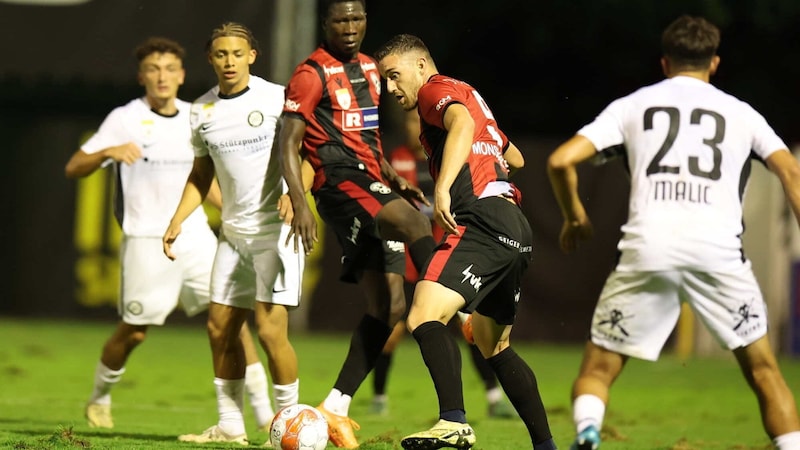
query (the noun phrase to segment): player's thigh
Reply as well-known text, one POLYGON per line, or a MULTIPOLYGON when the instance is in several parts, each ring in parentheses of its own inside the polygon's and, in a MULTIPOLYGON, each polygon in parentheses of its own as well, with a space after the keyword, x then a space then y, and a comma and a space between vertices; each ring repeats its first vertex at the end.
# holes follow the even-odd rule
POLYGON ((676 272, 628 272, 614 271, 608 276, 593 314, 591 329, 591 341, 599 346, 626 355, 648 360, 656 360, 676 324, 680 314, 680 304, 678 294, 680 275, 676 272))
POLYGON ((413 330, 423 323, 431 321, 438 321, 446 325, 459 309, 464 306, 464 298, 460 293, 441 284, 430 280, 422 280, 417 283, 414 293, 414 298, 406 320, 409 330, 413 330))
POLYGON ((120 250, 121 268, 121 293, 119 312, 124 322, 133 325, 162 325, 177 305, 182 282, 181 268, 179 264, 174 264, 164 255, 159 238, 147 238, 125 237, 120 250))
POLYGON ((173 262, 181 265, 183 277, 183 285, 180 296, 181 305, 187 316, 193 316, 207 309, 210 297, 210 287, 211 277, 217 246, 217 238, 211 230, 207 230, 189 235, 180 235, 176 243, 183 238, 189 240, 192 244, 173 262))
POLYGON ((758 284, 749 263, 743 263, 739 268, 724 272, 711 272, 685 271, 683 297, 691 306, 695 314, 705 325, 719 343, 729 349, 733 349, 751 344, 766 334, 768 323, 766 306, 758 284))
POLYGON ((242 239, 231 238, 221 235, 218 244, 213 266, 210 285, 211 297, 211 302, 223 305, 252 310, 255 302, 257 291, 257 278, 249 251, 249 241, 242 239))
POLYGON ((509 338, 512 327, 511 325, 498 324, 492 317, 482 315, 478 312, 472 312, 472 331, 475 344, 479 349, 484 358, 488 358, 499 353, 509 346, 509 338))

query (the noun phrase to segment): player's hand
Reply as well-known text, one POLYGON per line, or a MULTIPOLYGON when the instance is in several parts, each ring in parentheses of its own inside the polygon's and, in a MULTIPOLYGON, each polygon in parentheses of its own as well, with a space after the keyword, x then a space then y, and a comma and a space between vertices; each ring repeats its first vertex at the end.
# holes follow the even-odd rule
POLYGON ((584 217, 576 220, 565 220, 562 226, 560 237, 560 248, 566 253, 570 253, 578 248, 580 241, 587 240, 593 236, 593 227, 588 217, 584 217))
POLYGON ((294 215, 294 211, 290 196, 287 194, 283 194, 278 198, 277 208, 279 212, 279 217, 283 220, 286 225, 291 225, 294 215))
POLYGON ((162 238, 162 246, 164 254, 171 260, 175 260, 176 258, 171 249, 172 245, 175 241, 178 236, 181 232, 181 223, 176 224, 170 221, 170 224, 165 232, 164 236, 162 238))
POLYGON ((299 209, 294 210, 294 216, 291 223, 292 228, 289 233, 286 240, 285 245, 289 246, 290 240, 294 239, 294 252, 299 254, 301 242, 307 256, 313 249, 314 243, 318 241, 316 219, 309 208, 306 206, 299 209))
POLYGON ((457 228, 457 224, 450 211, 451 199, 449 192, 436 192, 434 197, 433 218, 438 225, 447 233, 450 233, 456 235, 461 235, 457 228))
POLYGON ((420 188, 408 182, 406 178, 398 175, 394 179, 392 184, 395 191, 404 198, 416 208, 419 210, 418 203, 422 203, 426 206, 431 206, 429 201, 420 188))
POLYGON ((133 142, 128 142, 128 143, 109 148, 106 152, 106 156, 112 159, 116 162, 124 163, 128 165, 132 164, 142 157, 141 149, 133 142))

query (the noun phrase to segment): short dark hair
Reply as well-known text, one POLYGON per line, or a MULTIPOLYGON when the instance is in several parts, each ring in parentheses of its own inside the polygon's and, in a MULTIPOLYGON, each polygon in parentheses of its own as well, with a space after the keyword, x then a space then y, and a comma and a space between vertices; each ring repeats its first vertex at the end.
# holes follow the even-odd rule
POLYGON ((259 54, 261 53, 258 42, 250 29, 241 23, 233 22, 225 22, 218 27, 213 29, 210 37, 206 44, 205 51, 209 52, 214 40, 221 37, 238 37, 246 40, 251 48, 255 50, 259 54))
POLYGON ((671 61, 675 66, 696 69, 706 68, 716 54, 720 41, 720 31, 715 25, 703 18, 686 15, 682 15, 670 24, 664 31, 662 35, 662 54, 671 61))
POLYGON ((321 0, 320 3, 319 14, 321 19, 326 19, 330 12, 331 7, 335 4, 353 1, 360 3, 366 11, 366 0, 321 0))
POLYGON ((411 51, 420 51, 430 55, 430 53, 427 47, 419 37, 409 34, 400 34, 395 36, 379 47, 379 49, 373 54, 374 59, 379 61, 389 55, 396 53, 405 53, 411 51))
POLYGON ((183 60, 185 56, 185 51, 183 47, 175 41, 164 37, 149 37, 135 48, 134 54, 138 62, 140 62, 152 53, 172 53, 179 59, 183 60))

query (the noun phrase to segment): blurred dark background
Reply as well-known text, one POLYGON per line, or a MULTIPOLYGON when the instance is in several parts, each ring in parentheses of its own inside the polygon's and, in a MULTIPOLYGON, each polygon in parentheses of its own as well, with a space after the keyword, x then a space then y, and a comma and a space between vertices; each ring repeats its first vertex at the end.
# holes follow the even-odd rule
MULTIPOLYGON (((800 73, 800 3, 795 0, 672 0, 668 2, 611 0, 492 1, 408 0, 402 2, 368 1, 368 32, 362 51, 370 53, 395 33, 413 33, 425 39, 441 72, 468 81, 481 91, 507 135, 526 153, 527 167, 516 179, 525 194, 524 207, 535 229, 534 263, 526 278, 516 337, 554 341, 577 341, 584 337, 597 293, 614 260, 618 228, 626 214, 626 177, 620 163, 582 170, 581 187, 596 228, 596 238, 569 257, 556 248, 561 219, 546 178, 544 163, 550 151, 596 115, 611 100, 660 79, 660 32, 682 13, 704 16, 722 28, 721 68, 712 82, 758 108, 790 145, 800 140, 797 108, 800 73)), ((94 0, 67 6, 31 6, 0 0, 0 23, 4 35, 0 65, 0 136, 4 138, 2 185, 7 194, 5 212, 0 227, 0 244, 6 267, 0 279, 0 314, 26 316, 115 317, 118 232, 108 218, 105 173, 78 183, 64 178, 63 165, 112 108, 143 94, 135 79, 136 64, 131 52, 137 43, 151 34, 175 38, 187 48, 187 80, 180 97, 190 101, 213 85, 215 79, 202 51, 211 29, 226 20, 240 21, 253 29, 264 51, 252 72, 282 83, 318 42, 319 25, 314 0, 94 0)), ((312 330, 349 330, 364 304, 357 289, 337 283, 339 249, 330 235, 310 274, 305 325, 312 330)), ((382 120, 387 150, 400 141, 394 105, 388 105, 382 120)))

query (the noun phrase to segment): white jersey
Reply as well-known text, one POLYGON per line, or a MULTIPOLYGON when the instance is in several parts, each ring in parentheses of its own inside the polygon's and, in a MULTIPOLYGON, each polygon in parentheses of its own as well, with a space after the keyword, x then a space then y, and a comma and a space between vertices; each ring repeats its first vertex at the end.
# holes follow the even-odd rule
MULTIPOLYGON (((132 142, 140 148, 143 157, 130 165, 115 163, 117 171, 117 187, 115 202, 115 215, 125 235, 139 237, 161 237, 168 225, 181 198, 185 184, 192 167, 194 156, 190 142, 189 115, 189 103, 176 99, 177 115, 169 117, 158 114, 152 110, 145 98, 137 98, 122 106, 115 108, 105 119, 98 130, 80 149, 89 155, 107 148, 132 142)), ((208 220, 203 208, 198 208, 182 223, 183 231, 187 233, 208 228, 208 220)))
POLYGON ((191 118, 192 141, 196 157, 208 156, 212 158, 222 193, 222 230, 228 236, 244 238, 277 237, 282 223, 277 210, 277 202, 286 187, 281 174, 279 158, 271 158, 277 123, 283 107, 284 97, 284 87, 251 75, 248 88, 233 96, 220 95, 218 85, 193 102, 191 118))
POLYGON ((744 259, 741 238, 743 232, 742 202, 753 154, 763 160, 775 151, 788 148, 762 116, 749 105, 703 81, 691 77, 677 76, 640 89, 611 103, 592 123, 579 130, 578 134, 587 137, 599 151, 624 144, 631 181, 628 220, 622 227, 623 235, 618 247, 622 255, 616 270, 664 270, 687 268, 722 271, 740 266, 744 259))

